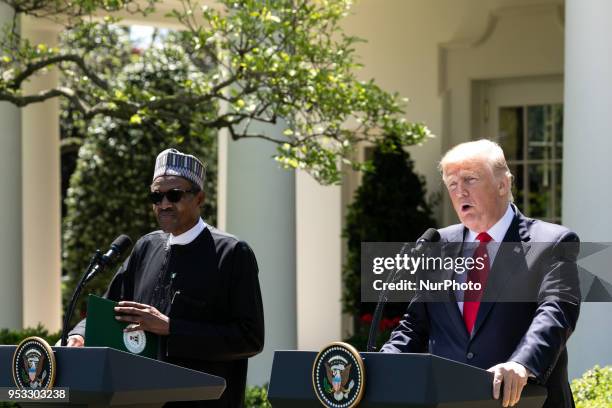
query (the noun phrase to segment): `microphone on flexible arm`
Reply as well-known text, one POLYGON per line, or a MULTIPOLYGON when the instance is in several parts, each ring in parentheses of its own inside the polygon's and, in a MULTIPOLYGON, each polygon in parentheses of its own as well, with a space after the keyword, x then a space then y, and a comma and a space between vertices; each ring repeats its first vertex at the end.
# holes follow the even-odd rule
MULTIPOLYGON (((366 352, 376 352, 376 338, 378 330, 378 326, 380 322, 385 305, 388 300, 387 285, 385 285, 385 289, 381 292, 372 320, 369 333, 366 352)), ((439 232, 433 228, 428 228, 416 242, 415 247, 409 251, 413 256, 417 256, 425 250, 427 246, 423 244, 438 242, 441 238, 439 232)), ((399 272, 398 268, 394 271, 389 273, 386 283, 393 282, 399 272)), ((400 250, 400 256, 404 254, 407 248, 408 243, 405 243, 400 250)), ((416 300, 417 296, 416 294, 409 303, 408 308, 416 300)))
POLYGON ((77 300, 82 290, 89 281, 108 266, 115 262, 121 255, 124 252, 131 246, 132 242, 129 236, 122 234, 115 239, 112 243, 109 250, 104 254, 98 249, 93 256, 85 272, 76 286, 64 318, 61 340, 61 346, 67 346, 67 341, 70 321, 74 312, 77 300))
POLYGON ((115 262, 125 250, 131 246, 132 242, 129 236, 122 234, 115 239, 111 245, 109 250, 104 254, 99 257, 98 260, 91 269, 86 275, 84 282, 84 284, 88 283, 93 277, 103 270, 109 265, 115 262))

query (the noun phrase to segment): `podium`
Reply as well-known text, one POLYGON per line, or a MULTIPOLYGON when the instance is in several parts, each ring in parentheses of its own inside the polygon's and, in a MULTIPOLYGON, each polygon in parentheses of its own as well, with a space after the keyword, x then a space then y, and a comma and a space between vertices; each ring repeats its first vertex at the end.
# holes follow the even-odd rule
MULTIPOLYGON (((438 407, 443 408, 500 408, 501 402, 492 398, 492 385, 493 375, 485 370, 429 354, 393 354, 360 352, 365 368, 365 392, 358 406, 365 408, 409 407, 420 408, 438 407)), ((307 408, 322 407, 314 392, 312 380, 312 366, 318 352, 304 351, 275 351, 271 379, 268 391, 268 397, 274 408, 307 408)), ((526 408, 541 408, 546 398, 547 392, 545 387, 529 384, 523 390, 521 400, 515 407, 526 408)))
MULTIPOLYGON (((225 380, 219 377, 148 358, 104 347, 71 348, 63 347, 52 347, 57 364, 57 374, 54 387, 67 387, 69 391, 70 403, 36 402, 29 403, 19 402, 21 407, 86 407, 97 408, 110 407, 133 408, 151 408, 162 407, 165 402, 174 401, 213 400, 219 398, 225 389, 225 380)), ((12 366, 13 356, 16 346, 0 346, 0 388, 15 388, 12 374, 12 366)))

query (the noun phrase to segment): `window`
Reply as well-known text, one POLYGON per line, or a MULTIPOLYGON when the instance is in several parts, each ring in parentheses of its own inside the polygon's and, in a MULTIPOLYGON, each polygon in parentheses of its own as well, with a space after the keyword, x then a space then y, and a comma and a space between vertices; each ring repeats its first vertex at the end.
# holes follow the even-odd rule
POLYGON ((563 144, 563 104, 542 104, 537 105, 509 106, 499 107, 499 117, 498 142, 504 150, 511 171, 514 176, 514 200, 521 209, 527 216, 537 218, 556 223, 561 223, 562 148, 563 144))

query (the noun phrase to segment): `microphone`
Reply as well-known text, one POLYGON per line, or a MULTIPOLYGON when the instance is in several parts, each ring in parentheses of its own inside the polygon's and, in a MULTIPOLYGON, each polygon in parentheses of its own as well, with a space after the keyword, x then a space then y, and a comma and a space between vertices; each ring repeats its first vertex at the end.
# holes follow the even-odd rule
POLYGON ((96 275, 103 270, 109 265, 115 262, 121 255, 121 254, 131 246, 132 242, 129 236, 122 234, 115 239, 112 243, 109 250, 104 254, 98 257, 97 261, 86 276, 84 282, 84 284, 88 282, 96 275))
MULTIPOLYGON (((373 317, 370 328, 367 345, 367 351, 372 352, 376 351, 376 345, 375 345, 378 328, 386 302, 388 301, 387 291, 383 290, 380 295, 373 317)), ((427 243, 438 242, 441 238, 439 232, 434 228, 429 228, 423 233, 421 237, 417 239, 415 247, 410 250, 411 256, 418 256, 427 249, 427 243)), ((393 272, 389 273, 386 283, 393 282, 399 272, 397 269, 393 272)), ((405 242, 400 251, 400 256, 403 255, 406 250, 408 244, 405 242)), ((408 308, 415 300, 418 297, 415 295, 409 303, 408 308)))
POLYGON ((423 251, 424 243, 438 242, 441 238, 439 232, 433 228, 429 228, 416 242, 417 244, 412 252, 420 253, 423 251))
POLYGON ((83 288, 95 275, 103 270, 109 265, 116 261, 125 250, 131 246, 132 242, 129 236, 122 234, 115 239, 111 245, 109 250, 103 255, 99 249, 94 254, 86 271, 77 285, 73 294, 66 313, 64 317, 61 340, 61 346, 66 346, 67 342, 69 325, 76 305, 76 302, 83 288))

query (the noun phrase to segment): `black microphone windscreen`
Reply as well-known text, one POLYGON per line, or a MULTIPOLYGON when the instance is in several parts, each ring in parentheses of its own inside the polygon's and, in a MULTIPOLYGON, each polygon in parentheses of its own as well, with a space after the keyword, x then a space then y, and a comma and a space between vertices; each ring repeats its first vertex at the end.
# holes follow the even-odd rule
POLYGON ((420 241, 429 242, 438 242, 441 238, 439 233, 436 229, 432 228, 427 229, 424 234, 419 238, 417 242, 422 242, 420 241))
POLYGON ((132 243, 132 241, 130 237, 124 234, 122 234, 115 239, 111 245, 111 248, 114 247, 118 253, 122 253, 130 247, 132 243))

